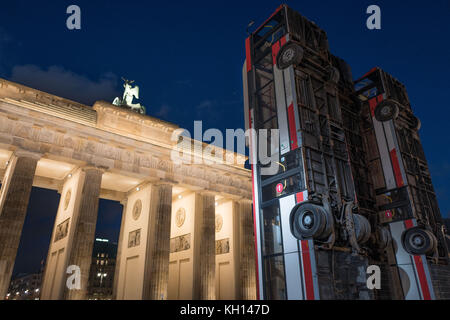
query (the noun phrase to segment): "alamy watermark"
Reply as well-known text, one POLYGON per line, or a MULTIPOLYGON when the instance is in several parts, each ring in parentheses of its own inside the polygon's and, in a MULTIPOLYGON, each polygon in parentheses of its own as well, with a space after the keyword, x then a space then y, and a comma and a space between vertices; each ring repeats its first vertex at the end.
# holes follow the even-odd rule
POLYGON ((379 6, 377 5, 371 5, 367 8, 366 13, 371 15, 367 18, 366 25, 369 30, 380 30, 381 28, 381 10, 379 6))
POLYGON ((66 25, 69 30, 80 30, 81 28, 81 10, 79 6, 75 5, 71 5, 67 7, 66 12, 66 13, 71 15, 66 19, 66 25))
POLYGON ((67 267, 66 273, 70 275, 67 278, 66 285, 69 290, 80 290, 81 288, 81 271, 79 266, 75 265, 71 265, 67 267))
POLYGON ((366 272, 370 276, 367 278, 366 285, 368 289, 373 290, 375 289, 380 290, 381 288, 381 271, 379 266, 375 265, 369 265, 366 272))
POLYGON ((225 136, 219 129, 213 128, 203 131, 202 121, 194 121, 194 133, 193 138, 189 131, 185 129, 178 129, 173 132, 171 140, 178 143, 171 151, 171 159, 174 164, 204 164, 208 165, 215 164, 244 165, 245 161, 246 139, 249 139, 251 144, 257 146, 258 153, 257 156, 250 153, 249 160, 249 164, 261 163, 261 175, 273 175, 277 173, 279 168, 279 129, 249 129, 245 131, 242 129, 226 129, 225 136), (233 151, 236 150, 237 154, 233 151))

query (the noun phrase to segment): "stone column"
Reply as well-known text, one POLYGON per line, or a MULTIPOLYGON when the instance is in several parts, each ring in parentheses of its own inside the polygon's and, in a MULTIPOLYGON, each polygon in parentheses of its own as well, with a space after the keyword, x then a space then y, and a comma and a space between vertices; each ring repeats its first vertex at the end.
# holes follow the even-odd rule
POLYGON ((240 286, 240 299, 245 300, 256 300, 256 281, 255 248, 255 243, 253 223, 252 202, 250 201, 239 201, 240 231, 240 259, 239 259, 241 268, 240 271, 240 277, 241 281, 240 286))
POLYGON ((10 160, 3 179, 0 194, 0 300, 4 300, 9 286, 24 223, 36 168, 40 155, 24 151, 17 151, 10 160))
POLYGON ((121 203, 123 206, 120 231, 116 257, 116 263, 114 275, 113 290, 113 299, 115 300, 117 299, 118 289, 118 283, 120 271, 121 255, 122 248, 122 244, 124 240, 125 228, 124 229, 126 219, 126 215, 128 202, 128 199, 124 199, 121 203))
POLYGON ((215 198, 214 194, 203 192, 201 193, 196 193, 195 200, 194 252, 193 300, 215 300, 215 198))
POLYGON ((168 275, 170 248, 170 234, 172 207, 172 187, 170 184, 152 185, 151 195, 150 212, 147 243, 147 252, 146 256, 143 295, 143 299, 150 300, 160 300, 167 299, 168 283, 168 275))
POLYGON ((95 238, 95 230, 97 221, 99 197, 103 170, 93 167, 82 168, 85 174, 82 186, 78 217, 76 222, 70 255, 68 261, 68 266, 72 265, 79 266, 81 273, 81 290, 74 289, 70 290, 65 286, 64 296, 66 300, 81 300, 86 299, 89 274, 92 257, 93 245, 95 238))

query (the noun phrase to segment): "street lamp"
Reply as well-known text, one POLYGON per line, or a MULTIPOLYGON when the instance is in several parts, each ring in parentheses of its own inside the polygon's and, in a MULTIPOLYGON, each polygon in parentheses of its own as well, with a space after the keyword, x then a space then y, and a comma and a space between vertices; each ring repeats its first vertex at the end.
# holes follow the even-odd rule
POLYGON ((101 287, 103 279, 104 278, 107 276, 107 273, 99 273, 98 272, 97 277, 100 278, 100 287, 101 287))

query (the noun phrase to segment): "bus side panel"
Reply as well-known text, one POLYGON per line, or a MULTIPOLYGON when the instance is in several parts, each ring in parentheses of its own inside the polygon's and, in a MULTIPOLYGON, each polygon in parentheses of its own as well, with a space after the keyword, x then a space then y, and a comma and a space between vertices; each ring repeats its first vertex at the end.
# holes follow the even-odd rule
MULTIPOLYGON (((389 224, 389 226, 394 244, 396 263, 402 284, 402 286, 405 300, 419 300, 423 299, 428 300, 435 299, 435 297, 432 285, 426 258, 425 256, 417 256, 411 255, 404 250, 402 242, 402 235, 404 231, 408 229, 406 221, 398 221, 389 224)), ((417 225, 415 219, 410 219, 408 223, 412 226, 417 225)))
POLYGON ((283 71, 285 84, 286 99, 286 103, 288 110, 288 118, 290 129, 290 137, 291 149, 294 150, 302 145, 299 132, 300 132, 300 124, 298 110, 298 105, 296 95, 296 85, 293 65, 283 71))
POLYGON ((283 244, 285 267, 287 298, 289 300, 304 300, 303 291, 304 291, 300 272, 301 270, 298 245, 298 240, 294 237, 290 231, 290 224, 289 220, 291 211, 296 204, 295 195, 290 195, 279 200, 280 209, 281 225, 283 232, 283 244))
MULTIPOLYGON (((274 78, 276 99, 277 111, 279 131, 280 147, 280 154, 283 155, 287 153, 291 150, 290 148, 288 122, 287 115, 286 102, 284 90, 284 86, 283 71, 279 70, 275 63, 274 66, 274 78)), ((274 51, 274 47, 272 50, 274 51)))
POLYGON ((379 152, 383 171, 386 184, 386 189, 390 190, 396 188, 396 183, 394 173, 392 167, 390 152, 386 136, 384 129, 383 123, 378 121, 375 117, 373 111, 377 103, 377 98, 374 98, 369 101, 371 112, 374 130, 379 152))

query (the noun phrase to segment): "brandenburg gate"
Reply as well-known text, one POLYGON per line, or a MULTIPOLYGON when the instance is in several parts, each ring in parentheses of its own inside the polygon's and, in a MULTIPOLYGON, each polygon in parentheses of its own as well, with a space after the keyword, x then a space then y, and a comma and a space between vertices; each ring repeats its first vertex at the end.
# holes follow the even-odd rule
MULTIPOLYGON (((9 286, 32 187, 37 187, 57 190, 61 195, 47 257, 41 292, 41 299, 85 299, 96 227, 99 198, 118 201, 123 205, 123 209, 114 282, 114 298, 120 299, 255 299, 256 291, 250 171, 237 161, 208 164, 202 161, 185 164, 175 163, 170 156, 177 144, 172 137, 178 126, 100 100, 90 107, 8 81, 0 79, 0 177, 1 181, 0 202, 0 299, 4 299, 9 286), (68 284, 69 271, 72 266, 79 268, 79 287, 71 288, 68 284)), ((189 147, 193 159, 201 160, 205 153, 189 147)), ((232 153, 235 159, 242 161, 244 156, 232 153)))

